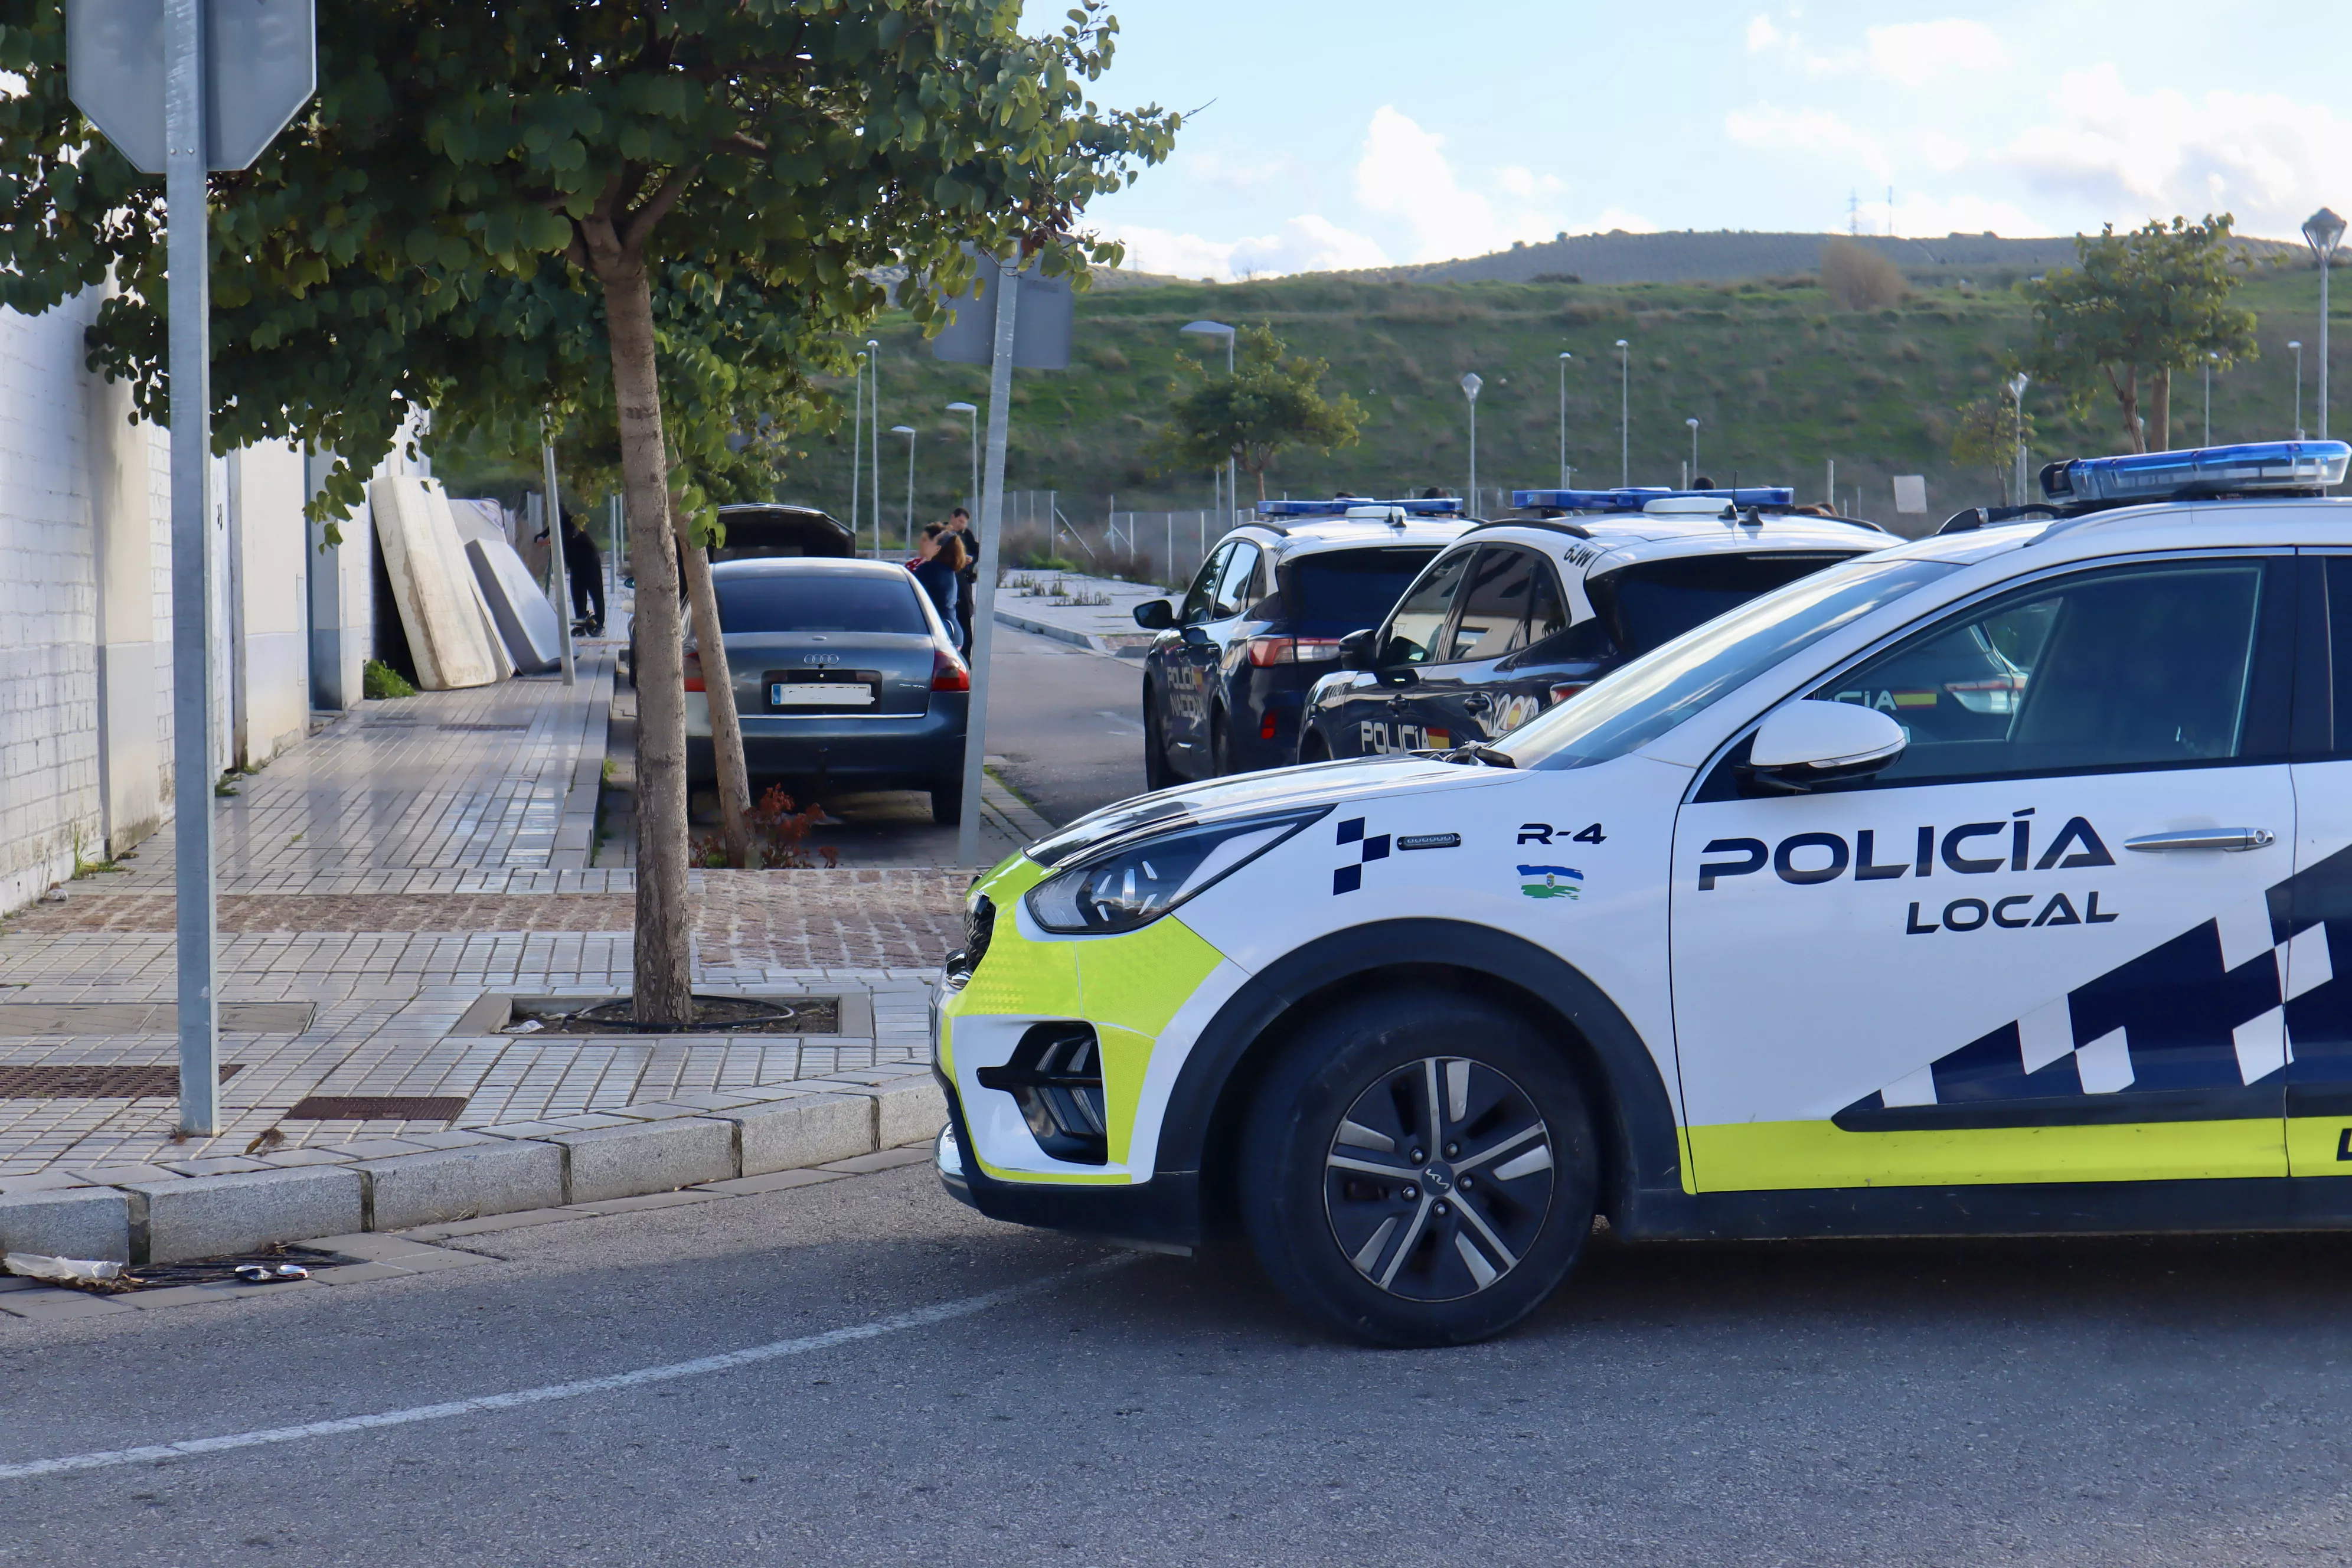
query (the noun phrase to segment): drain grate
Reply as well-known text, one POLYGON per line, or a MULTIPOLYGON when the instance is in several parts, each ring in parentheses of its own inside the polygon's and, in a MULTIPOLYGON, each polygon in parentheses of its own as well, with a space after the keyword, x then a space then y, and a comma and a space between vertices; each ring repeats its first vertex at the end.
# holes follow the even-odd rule
POLYGON ((451 722, 440 724, 437 728, 444 732, 499 732, 526 733, 530 727, 527 724, 484 722, 451 722))
POLYGON ((453 1121, 467 1105, 467 1096, 311 1096, 301 1100, 284 1115, 283 1121, 453 1121))
MULTIPOLYGON (((177 1065, 91 1064, 0 1065, 0 1099, 100 1098, 176 1098, 180 1088, 177 1065)), ((224 1082, 242 1068, 242 1064, 224 1064, 217 1069, 224 1082)))

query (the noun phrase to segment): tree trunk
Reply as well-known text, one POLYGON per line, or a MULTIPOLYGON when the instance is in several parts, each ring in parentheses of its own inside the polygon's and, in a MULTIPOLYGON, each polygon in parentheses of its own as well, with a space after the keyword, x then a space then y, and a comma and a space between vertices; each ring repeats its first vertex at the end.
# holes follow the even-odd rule
POLYGON ((2156 371, 2152 376, 2152 393, 2153 416, 2150 422, 2155 430, 2156 439, 2153 445, 2145 447, 2144 450, 2170 450, 2169 416, 2172 372, 2168 368, 2156 371))
MULTIPOLYGON (((687 901, 687 817, 682 654, 677 552, 667 529, 633 528, 629 552, 635 574, 635 682, 638 690, 636 881, 633 1016, 639 1024, 674 1029, 691 1023, 689 913, 687 901)), ((628 507, 633 517, 653 519, 667 514, 668 487, 648 276, 642 256, 629 256, 608 239, 591 250, 606 304, 623 469, 628 507)))
POLYGON ((725 853, 731 867, 751 869, 747 770, 731 675, 723 642, 707 549, 691 542, 689 521, 680 509, 678 492, 671 490, 669 516, 680 556, 702 670, 715 759, 725 853))
POLYGON ((2132 452, 2144 452, 2147 449, 2145 443, 2144 424, 2138 414, 2137 373, 2135 367, 2126 366, 2120 378, 2111 368, 2107 373, 2116 396, 2121 416, 2123 432, 2132 452))

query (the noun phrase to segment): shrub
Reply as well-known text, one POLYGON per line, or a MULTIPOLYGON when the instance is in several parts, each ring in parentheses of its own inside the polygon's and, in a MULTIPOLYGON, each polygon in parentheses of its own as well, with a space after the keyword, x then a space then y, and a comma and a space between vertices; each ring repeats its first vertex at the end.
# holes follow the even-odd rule
POLYGON ((368 700, 384 700, 417 696, 417 689, 394 668, 380 660, 370 659, 363 665, 363 695, 368 700))
POLYGON ((1853 310, 1886 308, 1899 302, 1908 294, 1908 286, 1898 266, 1876 250, 1845 240, 1832 240, 1823 246, 1821 258, 1821 278, 1824 288, 1840 309, 1853 310))

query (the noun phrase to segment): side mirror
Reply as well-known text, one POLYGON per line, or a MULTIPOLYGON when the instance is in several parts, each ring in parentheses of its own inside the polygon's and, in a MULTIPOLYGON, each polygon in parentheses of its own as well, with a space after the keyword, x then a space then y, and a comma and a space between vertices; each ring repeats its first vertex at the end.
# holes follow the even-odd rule
POLYGON ((1175 624, 1174 605, 1165 598, 1140 603, 1133 607, 1132 616, 1135 622, 1141 628, 1154 631, 1171 628, 1175 624))
POLYGON ((1885 712, 1856 704, 1809 700, 1788 704, 1772 712, 1758 729, 1750 747, 1749 766, 1756 777, 1784 791, 1801 792, 1827 783, 1869 776, 1885 769, 1902 755, 1908 742, 1901 727, 1885 712))
POLYGON ((1351 632, 1341 638, 1338 646, 1338 658, 1341 668, 1348 671, 1368 672, 1373 669, 1374 664, 1376 629, 1367 628, 1351 632))

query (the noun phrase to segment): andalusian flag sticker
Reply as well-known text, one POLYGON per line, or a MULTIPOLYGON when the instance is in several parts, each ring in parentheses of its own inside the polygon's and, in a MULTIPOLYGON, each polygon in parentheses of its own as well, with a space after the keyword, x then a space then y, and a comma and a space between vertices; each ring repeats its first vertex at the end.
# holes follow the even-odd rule
POLYGON ((1579 870, 1562 866, 1521 864, 1517 868, 1522 881, 1521 892, 1531 898, 1543 899, 1561 898, 1575 899, 1579 897, 1583 874, 1579 870))

